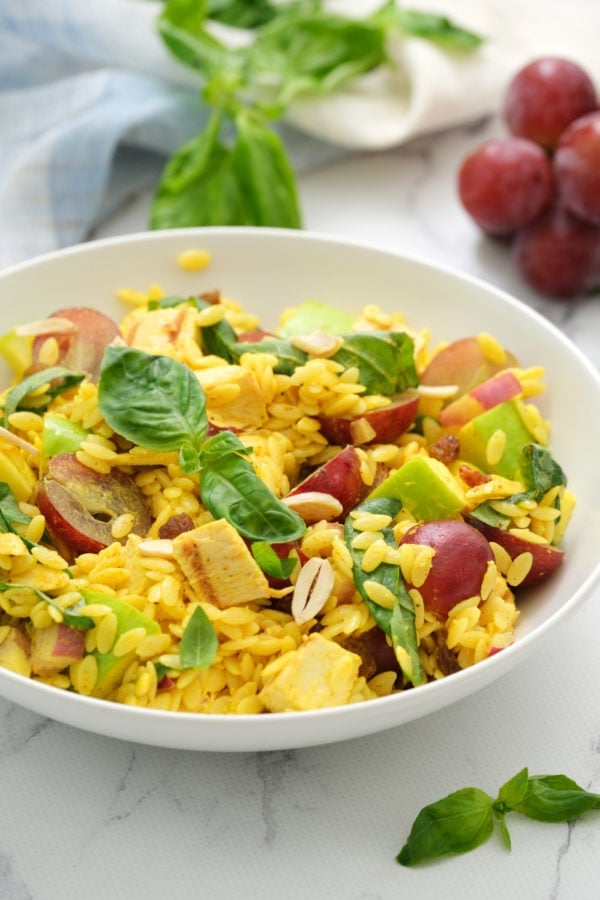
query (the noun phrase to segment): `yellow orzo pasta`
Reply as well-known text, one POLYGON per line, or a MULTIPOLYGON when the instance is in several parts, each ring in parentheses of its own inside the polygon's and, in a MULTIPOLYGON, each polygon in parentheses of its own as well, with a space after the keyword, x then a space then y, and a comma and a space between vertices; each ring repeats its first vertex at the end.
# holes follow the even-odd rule
MULTIPOLYGON (((171 296, 160 284, 145 290, 120 286, 116 295, 131 307, 118 325, 85 306, 61 311, 62 333, 51 318, 8 335, 21 374, 0 396, 3 413, 0 448, 0 665, 51 686, 138 707, 212 714, 261 714, 351 704, 409 690, 485 660, 514 641, 520 591, 550 575, 564 558, 560 546, 575 500, 548 445, 550 428, 534 401, 544 389, 543 370, 529 359, 525 368, 490 334, 471 335, 467 340, 430 346, 429 333, 372 303, 356 311, 343 334, 327 335, 328 305, 315 303, 285 310, 275 331, 265 332, 251 310, 214 290, 195 298, 171 296), (90 369, 81 372, 70 365, 72 342, 90 369), (306 328, 308 308, 319 318, 313 330, 306 328)), ((210 266, 210 254, 196 247, 178 257, 179 265, 192 272, 210 266)))

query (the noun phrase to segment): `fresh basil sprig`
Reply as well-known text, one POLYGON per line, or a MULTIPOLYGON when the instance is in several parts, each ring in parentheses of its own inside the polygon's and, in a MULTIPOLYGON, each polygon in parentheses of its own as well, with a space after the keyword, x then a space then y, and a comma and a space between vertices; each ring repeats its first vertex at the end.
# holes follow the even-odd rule
POLYGON ((441 16, 398 8, 393 0, 388 0, 370 15, 360 19, 329 13, 319 0, 292 0, 286 4, 257 0, 167 0, 158 21, 159 35, 169 50, 181 63, 199 72, 203 81, 201 95, 206 110, 203 130, 169 158, 154 195, 150 217, 152 229, 209 225, 253 225, 298 228, 303 225, 295 178, 283 141, 270 124, 283 117, 293 99, 329 95, 363 74, 388 64, 387 45, 390 34, 410 35, 438 43, 453 51, 473 51, 482 39, 441 16), (209 30, 211 20, 252 31, 252 40, 240 46, 227 47, 209 30))
POLYGON ((208 422, 204 392, 194 373, 185 365, 170 357, 153 355, 133 348, 110 346, 105 352, 98 387, 98 407, 105 420, 118 434, 145 448, 158 451, 178 451, 181 469, 188 474, 200 472, 200 494, 205 507, 217 518, 224 518, 248 539, 282 542, 298 539, 307 530, 303 520, 276 497, 259 477, 246 457, 249 451, 233 433, 225 431, 206 439, 208 422))
MULTIPOLYGON (((344 524, 344 534, 346 545, 352 557, 354 582, 377 625, 390 636, 398 661, 405 676, 414 684, 421 684, 424 678, 418 651, 414 605, 403 581, 399 566, 383 562, 374 571, 367 573, 362 569, 362 562, 365 552, 353 546, 354 539, 359 532, 354 528, 354 518, 348 515, 344 524), (392 609, 385 608, 373 601, 368 595, 365 584, 369 580, 377 582, 389 590, 396 599, 392 609)), ((356 512, 388 515, 395 518, 401 507, 401 502, 393 498, 375 498, 365 501, 356 508, 356 512)), ((384 540, 392 547, 397 548, 397 541, 391 527, 381 528, 384 540)))
POLYGON ((565 775, 546 775, 530 776, 526 767, 502 786, 496 799, 480 789, 473 787, 463 788, 423 808, 416 817, 406 842, 396 858, 401 865, 410 866, 451 855, 466 853, 486 842, 493 832, 494 822, 498 821, 502 838, 507 849, 511 849, 511 842, 505 819, 507 813, 516 812, 538 821, 553 823, 570 821, 592 809, 600 809, 600 795, 586 791, 565 775))

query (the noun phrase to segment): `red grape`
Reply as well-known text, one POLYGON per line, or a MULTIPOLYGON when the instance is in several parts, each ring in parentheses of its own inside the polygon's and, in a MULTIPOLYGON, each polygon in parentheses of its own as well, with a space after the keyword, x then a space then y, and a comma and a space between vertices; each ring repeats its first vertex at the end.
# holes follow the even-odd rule
POLYGON ((593 224, 600 225, 600 110, 578 119, 569 126, 562 136, 557 147, 554 159, 554 167, 558 189, 563 201, 573 213, 593 224))
POLYGON ((583 293, 593 287, 594 279, 600 276, 600 229, 572 215, 568 209, 560 204, 556 204, 540 218, 519 233, 513 245, 513 251, 516 264, 524 279, 535 289, 545 295, 560 299, 568 299, 583 293))
POLYGON ((534 143, 521 138, 490 139, 474 151, 463 161, 458 178, 458 190, 461 201, 467 212, 483 230, 492 235, 510 235, 536 218, 551 202, 554 189, 552 167, 544 151, 534 143))
POLYGON ((532 140, 550 151, 555 148, 562 133, 572 121, 596 109, 597 99, 594 85, 587 73, 575 62, 559 57, 545 57, 533 61, 518 71, 509 84, 505 94, 504 107, 504 117, 511 134, 532 140))

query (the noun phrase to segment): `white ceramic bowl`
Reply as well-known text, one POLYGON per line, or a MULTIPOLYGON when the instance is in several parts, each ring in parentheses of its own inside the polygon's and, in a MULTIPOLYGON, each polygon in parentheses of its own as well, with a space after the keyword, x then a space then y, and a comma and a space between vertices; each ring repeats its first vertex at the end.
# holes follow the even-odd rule
POLYGON ((552 425, 551 451, 566 471, 578 502, 564 545, 566 561, 550 580, 523 598, 515 645, 475 666, 438 681, 398 695, 345 707, 309 712, 254 716, 214 716, 138 709, 63 692, 0 669, 0 693, 9 700, 61 722, 104 735, 165 747, 214 751, 256 751, 323 744, 386 730, 440 709, 491 683, 519 662, 581 605, 600 577, 600 480, 596 463, 600 439, 600 378, 581 353, 549 322, 518 301, 480 281, 426 263, 372 247, 305 232, 216 228, 147 233, 100 241, 52 254, 0 272, 0 332, 68 305, 93 305, 120 319, 125 310, 115 298, 115 287, 126 286, 145 289, 152 283, 160 283, 168 293, 195 292, 218 287, 260 315, 264 324, 275 324, 282 309, 311 297, 353 310, 371 301, 389 310, 402 310, 412 325, 430 327, 433 339, 452 339, 487 330, 515 353, 523 365, 540 364, 546 368, 548 390, 540 402, 552 425), (198 274, 182 270, 175 261, 178 252, 192 247, 204 247, 213 255, 211 266, 198 274))

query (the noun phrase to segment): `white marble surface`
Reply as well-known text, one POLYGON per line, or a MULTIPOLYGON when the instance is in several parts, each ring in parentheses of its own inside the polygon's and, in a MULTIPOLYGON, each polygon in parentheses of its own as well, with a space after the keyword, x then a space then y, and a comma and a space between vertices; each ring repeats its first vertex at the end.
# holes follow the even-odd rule
MULTIPOLYGON (((588 789, 600 792, 600 595, 597 589, 577 615, 534 654, 500 681, 444 711, 378 735, 319 748, 255 754, 207 754, 147 748, 74 730, 0 700, 0 790, 3 826, 0 832, 0 897, 4 900, 136 900, 140 898, 268 898, 353 900, 511 898, 515 900, 595 900, 600 894, 600 811, 569 824, 548 825, 508 816, 514 847, 509 854, 496 835, 475 852, 410 871, 394 861, 421 806, 463 786, 476 785, 494 795, 502 783, 526 765, 532 774, 564 772, 588 789)), ((420 139, 400 149, 345 161, 301 178, 306 226, 400 249, 475 274, 518 295, 548 316, 600 366, 600 299, 563 304, 537 298, 518 281, 504 247, 481 239, 456 202, 454 177, 459 160, 474 143, 500 130, 498 122, 487 120, 470 127, 420 139)), ((145 229, 148 197, 142 194, 96 231, 94 237, 145 229)))

